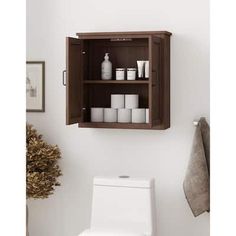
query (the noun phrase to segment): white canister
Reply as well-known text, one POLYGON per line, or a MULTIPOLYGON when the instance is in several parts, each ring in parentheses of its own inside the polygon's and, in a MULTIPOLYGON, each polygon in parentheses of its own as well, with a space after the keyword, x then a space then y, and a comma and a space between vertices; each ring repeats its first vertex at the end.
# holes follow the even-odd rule
POLYGON ((124 108, 125 104, 125 95, 123 94, 112 94, 111 97, 111 108, 124 108))
POLYGON ((125 80, 125 68, 116 68, 116 80, 125 80))
POLYGON ((104 120, 104 108, 102 108, 92 107, 91 110, 91 122, 103 122, 104 120))
POLYGON ((145 109, 146 113, 146 123, 149 123, 149 109, 147 109, 149 108, 145 109))
POLYGON ((145 78, 149 78, 149 61, 145 61, 145 78))
POLYGON ((104 108, 104 122, 117 122, 117 109, 111 108, 104 108))
POLYGON ((118 122, 121 123, 131 123, 131 109, 121 108, 122 109, 118 109, 118 122))
POLYGON ((137 94, 126 94, 125 97, 125 108, 131 109, 136 108, 140 107, 139 106, 139 95, 137 94))
POLYGON ((136 78, 136 68, 127 68, 127 80, 135 80, 136 78))
POLYGON ((145 116, 146 118, 146 112, 145 108, 135 108, 137 109, 132 109, 132 123, 145 123, 146 121, 145 116))

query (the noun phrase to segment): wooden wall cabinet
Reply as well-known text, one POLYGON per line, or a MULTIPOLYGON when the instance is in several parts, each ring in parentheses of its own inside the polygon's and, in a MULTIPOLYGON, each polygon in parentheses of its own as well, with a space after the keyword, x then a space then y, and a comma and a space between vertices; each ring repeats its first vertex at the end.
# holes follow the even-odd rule
POLYGON ((170 39, 171 33, 166 31, 152 31, 150 32, 123 32, 101 33, 77 33, 77 38, 72 38, 68 37, 66 40, 66 125, 78 123, 79 127, 102 128, 154 129, 158 130, 170 128, 170 39), (139 94, 139 103, 141 108, 149 108, 149 123, 138 124, 128 123, 96 123, 90 122, 90 107, 110 107, 110 95, 119 93, 128 94, 139 94), (128 68, 137 66, 136 64, 137 60, 149 60, 149 79, 136 80, 132 81, 125 80, 123 81, 115 80, 115 68, 120 67, 128 68), (109 52, 110 61, 112 62, 113 75, 113 79, 105 81, 101 79, 101 64, 104 59, 105 52, 109 52))

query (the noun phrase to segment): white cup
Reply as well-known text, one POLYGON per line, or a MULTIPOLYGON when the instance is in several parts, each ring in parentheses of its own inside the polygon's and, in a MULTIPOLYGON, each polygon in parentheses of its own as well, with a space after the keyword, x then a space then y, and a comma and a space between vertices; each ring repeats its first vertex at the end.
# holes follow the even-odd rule
POLYGON ((117 122, 117 109, 111 108, 104 108, 104 122, 117 122))
POLYGON ((127 68, 127 80, 135 80, 136 78, 136 68, 127 68))
POLYGON ((131 109, 136 108, 140 107, 139 106, 139 95, 137 94, 126 94, 125 97, 125 108, 131 109))
POLYGON ((104 109, 102 108, 92 107, 91 110, 91 122, 103 122, 104 120, 104 109))
POLYGON ((149 109, 147 109, 149 108, 145 109, 146 113, 146 123, 149 123, 149 109))
POLYGON ((125 68, 116 68, 116 80, 124 80, 125 78, 125 68))
POLYGON ((111 108, 124 108, 125 103, 124 100, 125 102, 125 98, 124 94, 111 94, 111 108))
POLYGON ((131 123, 131 109, 121 108, 122 109, 118 109, 118 122, 121 123, 131 123))
POLYGON ((146 121, 146 109, 144 108, 135 108, 137 109, 132 109, 132 123, 145 123, 146 121))

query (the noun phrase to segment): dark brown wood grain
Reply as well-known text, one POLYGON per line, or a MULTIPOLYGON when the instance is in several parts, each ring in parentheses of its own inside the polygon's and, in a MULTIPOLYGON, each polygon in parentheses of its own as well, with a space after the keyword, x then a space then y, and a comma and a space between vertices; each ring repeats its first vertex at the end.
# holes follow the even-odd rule
POLYGON ((162 124, 158 124, 152 127, 150 124, 145 124, 125 123, 113 123, 95 122, 81 122, 83 123, 79 123, 79 127, 82 128, 106 128, 111 129, 109 128, 120 129, 137 129, 154 130, 164 130, 167 128, 162 124))
POLYGON ((143 124, 125 123, 114 123, 92 122, 84 122, 79 124, 79 127, 88 128, 108 128, 125 129, 149 129, 152 127, 148 124, 143 124))
POLYGON ((81 44, 81 40, 67 37, 66 42, 66 73, 67 71, 66 78, 66 123, 67 125, 77 123, 80 121, 81 117, 81 103, 82 85, 81 70, 82 66, 81 53, 82 46, 81 44))
POLYGON ((78 39, 67 38, 67 124, 79 123, 79 127, 102 128, 142 129, 165 129, 170 127, 170 39, 171 33, 166 31, 150 31, 146 32, 111 32, 77 33, 78 39), (111 94, 139 94, 140 108, 150 108, 150 122, 147 124, 141 124, 99 123, 94 123, 90 122, 90 107, 110 107, 111 94), (115 68, 120 67, 128 68, 131 67, 136 67, 137 60, 149 60, 150 65, 149 70, 150 79, 141 79, 133 81, 119 81, 115 80, 115 68), (104 59, 104 55, 106 52, 110 53, 110 59, 112 63, 113 71, 113 79, 107 81, 101 80, 101 64, 104 59))
POLYGON ((132 31, 128 32, 83 32, 75 34, 80 38, 82 39, 103 38, 120 38, 120 39, 129 37, 136 38, 134 37, 141 38, 139 37, 145 38, 149 37, 151 35, 164 35, 171 36, 172 34, 171 32, 165 31, 132 31))
POLYGON ((150 55, 151 53, 150 65, 151 63, 151 72, 152 86, 150 86, 150 94, 151 112, 150 116, 151 118, 152 126, 156 126, 157 122, 162 122, 163 112, 162 93, 163 91, 162 86, 162 82, 163 76, 162 78, 163 65, 162 67, 163 56, 161 52, 162 39, 161 38, 156 36, 152 36, 150 42, 151 50, 150 55))

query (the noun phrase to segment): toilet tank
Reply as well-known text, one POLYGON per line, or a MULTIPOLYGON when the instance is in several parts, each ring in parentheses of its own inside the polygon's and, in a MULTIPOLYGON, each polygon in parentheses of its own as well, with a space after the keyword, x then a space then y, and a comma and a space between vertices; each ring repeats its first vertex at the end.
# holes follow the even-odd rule
POLYGON ((92 208, 91 225, 91 229, 120 229, 128 231, 136 232, 151 236, 155 235, 155 222, 154 185, 154 179, 123 177, 95 177, 94 179, 92 208))

